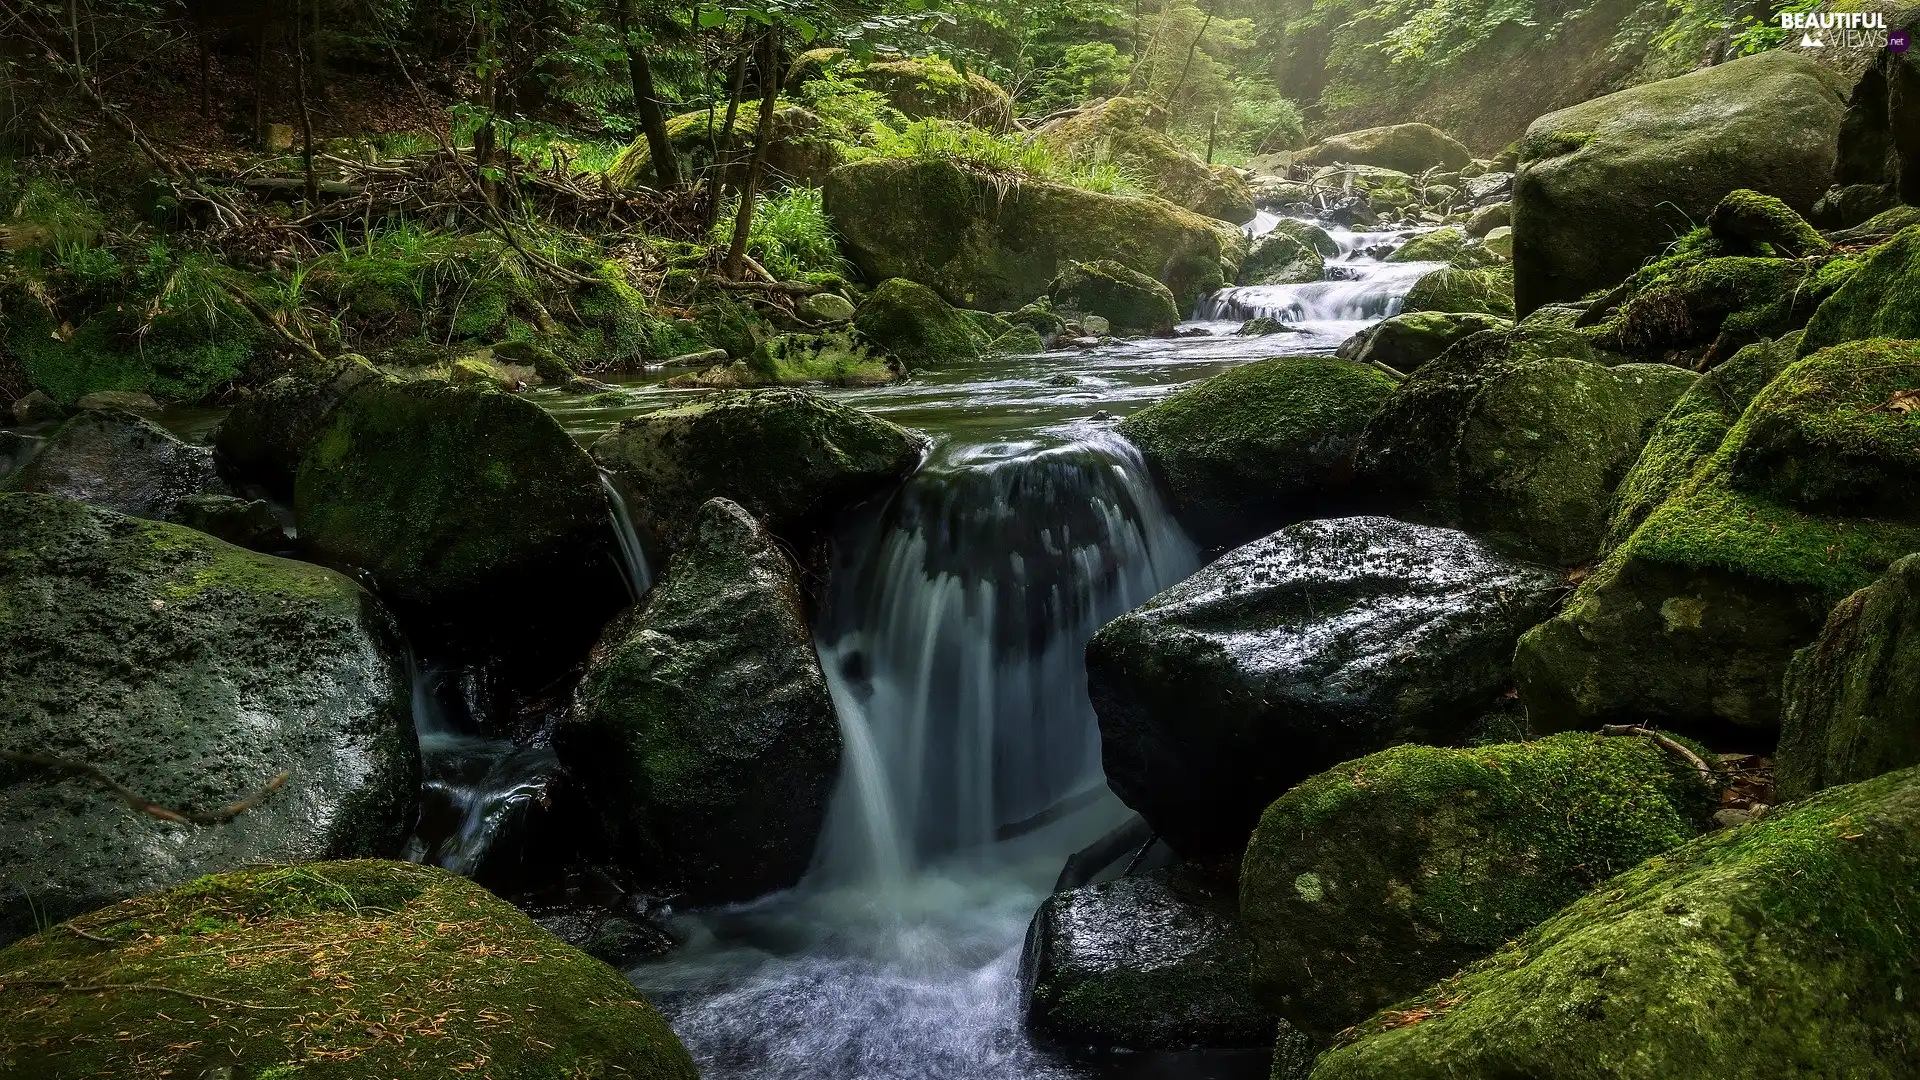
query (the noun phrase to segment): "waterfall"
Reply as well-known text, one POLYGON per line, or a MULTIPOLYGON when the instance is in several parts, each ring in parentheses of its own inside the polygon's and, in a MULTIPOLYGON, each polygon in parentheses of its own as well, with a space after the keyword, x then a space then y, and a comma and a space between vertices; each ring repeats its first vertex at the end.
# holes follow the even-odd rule
POLYGON ((816 862, 815 879, 897 881, 933 856, 991 845, 1000 829, 1101 781, 1098 730, 1085 688, 1084 645, 1098 627, 1194 571, 1198 554, 1161 504, 1138 452, 1118 436, 1101 430, 1063 445, 1027 441, 948 448, 923 467, 887 505, 848 528, 837 545, 832 589, 819 621, 817 647, 838 707, 845 744, 842 780, 816 862))
MULTIPOLYGON (((1239 322, 1258 317, 1270 317, 1287 324, 1371 321, 1389 317, 1401 312, 1406 294, 1420 277, 1444 266, 1440 263, 1422 262, 1393 263, 1382 259, 1424 228, 1368 233, 1332 228, 1325 230, 1338 249, 1328 261, 1324 280, 1291 285, 1229 287, 1200 298, 1194 314, 1195 321, 1239 322)), ((1281 218, 1263 211, 1246 227, 1250 237, 1256 239, 1271 231, 1281 218)))
POLYGON ((496 849, 516 859, 521 853, 514 834, 522 829, 535 806, 544 802, 560 763, 548 747, 522 748, 509 741, 485 738, 468 731, 483 695, 478 671, 447 671, 420 664, 408 656, 412 713, 422 755, 421 818, 403 853, 405 860, 439 866, 469 878, 482 873, 496 849), (456 699, 469 724, 457 723, 449 713, 447 698, 456 699))
POLYGON ((638 601, 651 588, 652 580, 650 567, 633 521, 630 508, 618 485, 614 481, 609 470, 600 469, 600 483, 608 499, 610 521, 620 555, 622 575, 633 600, 638 601))

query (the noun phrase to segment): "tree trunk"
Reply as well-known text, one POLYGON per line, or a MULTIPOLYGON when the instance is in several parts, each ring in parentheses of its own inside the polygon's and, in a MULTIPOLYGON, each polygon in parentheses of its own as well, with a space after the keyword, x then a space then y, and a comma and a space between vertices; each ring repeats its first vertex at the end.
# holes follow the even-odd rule
POLYGON ((654 166, 658 185, 665 191, 680 187, 679 165, 666 129, 666 119, 656 94, 649 60, 644 48, 630 40, 634 25, 633 0, 619 0, 618 9, 619 28, 626 43, 629 74, 635 106, 654 166))
POLYGON ((306 186, 305 192, 308 205, 316 208, 318 204, 318 187, 314 166, 313 132, 307 90, 307 66, 305 57, 307 40, 307 33, 300 16, 304 0, 297 0, 293 28, 296 92, 302 128, 302 149, 306 186))
POLYGON ((743 51, 736 59, 730 77, 728 103, 724 121, 717 140, 709 120, 710 151, 712 160, 709 171, 709 187, 710 195, 704 228, 709 234, 716 225, 725 185, 725 167, 730 156, 729 149, 737 115, 740 97, 743 90, 747 55, 743 51))
POLYGON ((739 207, 736 212, 733 234, 725 265, 726 275, 737 280, 741 277, 746 248, 750 233, 758 184, 765 165, 773 135, 777 96, 780 88, 778 28, 769 28, 763 36, 761 44, 761 68, 762 90, 752 158, 741 186, 739 207))

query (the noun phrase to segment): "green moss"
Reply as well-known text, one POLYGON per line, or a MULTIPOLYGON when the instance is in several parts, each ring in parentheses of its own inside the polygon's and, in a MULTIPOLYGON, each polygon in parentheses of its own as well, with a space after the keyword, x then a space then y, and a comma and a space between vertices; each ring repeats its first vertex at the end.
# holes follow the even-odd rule
POLYGON ((1643 284, 1623 306, 1611 329, 1622 352, 1653 357, 1698 346, 1713 345, 1710 363, 1756 341, 1780 336, 1803 326, 1826 296, 1815 289, 1832 285, 1834 279, 1813 274, 1805 263, 1788 259, 1745 257, 1717 257, 1701 259, 1685 259, 1643 284))
POLYGON ((1111 260, 1098 260, 1088 263, 1070 262, 1052 282, 1048 292, 1057 310, 1105 317, 1116 334, 1170 334, 1179 317, 1171 290, 1154 279, 1111 260))
POLYGON ((613 970, 553 938, 505 903, 445 871, 400 863, 343 862, 250 870, 208 878, 93 912, 64 925, 0 950, 0 1005, 11 1019, 0 1030, 0 1063, 20 1077, 122 1077, 145 1080, 231 1069, 234 1076, 291 1075, 321 1080, 403 1075, 426 1078, 481 1075, 516 1080, 615 1077, 693 1080, 695 1067, 661 1017, 613 970), (76 993, 76 989, 112 983, 116 989, 76 993))
POLYGON ((1816 230, 1780 199, 1747 189, 1738 189, 1725 196, 1709 216, 1708 227, 1714 236, 1729 245, 1796 257, 1827 252, 1831 246, 1816 230))
POLYGON ((1403 306, 1404 311, 1479 312, 1512 319, 1514 311, 1511 270, 1472 270, 1448 268, 1435 271, 1420 278, 1409 292, 1403 306))
POLYGON ((1140 180, 1151 193, 1199 214, 1237 224, 1252 220, 1255 210, 1253 195, 1245 182, 1232 170, 1210 167, 1185 151, 1165 133, 1166 115, 1158 106, 1139 98, 1113 97, 1041 127, 1040 138, 1061 157, 1082 165, 1111 165, 1140 180))
POLYGON ((1316 1080, 1433 1080, 1461 1076, 1543 1076, 1579 1080, 1627 1076, 1724 1080, 1765 1075, 1841 1076, 1891 1080, 1920 1070, 1920 1023, 1904 989, 1920 959, 1906 916, 1915 905, 1916 774, 1910 770, 1820 795, 1746 826, 1705 836, 1613 879, 1489 959, 1373 1016, 1317 1062, 1316 1080))
POLYGON ((1404 745, 1341 765, 1301 783, 1265 810, 1242 866, 1241 908, 1258 950, 1254 984, 1268 1005, 1303 1030, 1327 1036, 1493 950, 1611 875, 1693 838, 1707 823, 1713 796, 1688 763, 1648 740, 1569 733, 1534 742, 1454 749, 1404 745))
POLYGON ((782 334, 759 346, 749 361, 749 366, 755 374, 768 381, 782 384, 819 383, 837 386, 868 386, 889 383, 900 377, 893 366, 854 334, 835 332, 826 334, 782 334))
POLYGON ((890 106, 911 119, 934 118, 965 121, 977 127, 1002 130, 1011 125, 1012 105, 1006 90, 976 72, 959 72, 950 61, 938 56, 885 60, 869 63, 854 76, 859 83, 886 96, 890 106))
POLYGON ((1861 259, 1856 271, 1818 308, 1808 325, 1801 349, 1802 356, 1844 341, 1872 338, 1920 338, 1920 286, 1920 225, 1902 231, 1891 240, 1871 250, 1861 259))
POLYGON ((1502 261, 1483 246, 1472 242, 1459 228, 1447 227, 1413 237, 1387 257, 1390 262, 1442 262, 1459 269, 1475 269, 1502 261))
POLYGON ((910 370, 933 369, 976 361, 987 355, 988 340, 972 319, 964 312, 947 304, 934 290, 900 277, 883 282, 859 308, 854 321, 859 333, 899 359, 910 370))
POLYGON ((0 347, 14 355, 33 384, 61 404, 70 405, 81 396, 101 391, 141 391, 162 399, 195 402, 241 377, 265 343, 249 317, 225 311, 213 321, 177 315, 159 316, 143 324, 138 311, 123 305, 81 317, 76 325, 64 326, 39 303, 7 303, 6 318, 0 320, 0 347))

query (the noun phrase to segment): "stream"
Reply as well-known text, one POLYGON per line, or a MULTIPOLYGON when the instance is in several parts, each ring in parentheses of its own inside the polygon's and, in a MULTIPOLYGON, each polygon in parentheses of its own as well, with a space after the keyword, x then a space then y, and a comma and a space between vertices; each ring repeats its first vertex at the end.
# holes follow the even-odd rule
MULTIPOLYGON (((1229 289, 1204 299, 1185 329, 1205 336, 1119 342, 1079 351, 1010 357, 883 387, 825 391, 828 395, 935 437, 921 469, 888 498, 850 513, 835 535, 832 584, 815 625, 816 646, 840 716, 844 742, 842 777, 812 869, 798 887, 739 906, 679 914, 671 928, 682 947, 627 974, 666 1014, 709 1080, 1045 1080, 1070 1077, 1265 1078, 1265 1053, 1135 1055, 1082 1061, 1034 1046, 1023 1031, 1018 970, 1025 930, 1068 856, 1128 817, 1103 785, 1096 722, 1085 689, 1083 646, 1098 627, 1198 569, 1198 554, 1162 502, 1137 452, 1112 430, 1114 421, 1183 387, 1250 359, 1328 353, 1363 326, 1396 312, 1411 282, 1434 265, 1378 261, 1411 233, 1332 233, 1341 248, 1323 282, 1229 289), (997 833, 1062 801, 1076 809, 1013 840, 996 841, 997 833), (1297 330, 1253 338, 1233 334, 1243 319, 1272 315, 1297 330)), ((421 705, 431 806, 440 806, 443 837, 416 842, 412 855, 459 869, 476 866, 515 806, 539 789, 551 752, 514 750, 461 734, 428 703, 421 705)), ((668 389, 655 382, 627 385, 617 405, 538 390, 533 396, 582 441, 701 391, 668 389)), ((627 553, 629 586, 646 588, 645 561, 627 553)))

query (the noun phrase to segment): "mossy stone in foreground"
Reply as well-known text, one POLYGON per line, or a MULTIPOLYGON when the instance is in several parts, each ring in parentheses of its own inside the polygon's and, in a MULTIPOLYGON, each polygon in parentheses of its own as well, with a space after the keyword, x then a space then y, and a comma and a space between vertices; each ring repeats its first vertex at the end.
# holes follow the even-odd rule
POLYGON ((507 579, 599 539, 607 527, 606 504, 593 463, 552 417, 527 400, 491 390, 427 380, 405 383, 382 379, 359 384, 337 405, 301 460, 295 485, 295 510, 302 538, 326 558, 371 571, 385 593, 411 605, 469 602, 507 579))
POLYGON ((1708 221, 1708 227, 1714 236, 1726 244, 1751 247, 1764 244, 1778 253, 1796 257, 1824 252, 1832 246, 1808 222, 1780 199, 1747 189, 1730 192, 1715 208, 1708 221))
POLYGON ((1179 318, 1172 292, 1158 281, 1111 260, 1097 260, 1089 263, 1071 262, 1051 283, 1049 293, 1057 310, 1105 317, 1116 334, 1169 335, 1179 318))
POLYGON ((1336 462, 1350 450, 1369 418, 1393 393, 1394 379, 1377 369, 1335 358, 1301 357, 1259 361, 1238 366, 1138 412, 1118 429, 1137 445, 1162 482, 1179 516, 1203 543, 1237 543, 1268 532, 1313 509, 1306 502, 1325 495, 1336 462))
POLYGON ((155 520, 180 520, 178 505, 191 496, 229 493, 210 448, 187 444, 163 428, 142 417, 122 409, 87 410, 67 421, 48 437, 43 447, 15 474, 0 482, 0 490, 49 494, 76 499, 117 512, 155 520))
POLYGON ((419 767, 396 631, 378 603, 348 578, 319 566, 247 552, 184 527, 136 519, 51 495, 5 494, 0 503, 0 747, 90 763, 143 797, 169 807, 213 811, 259 792, 276 774, 288 773, 284 787, 228 824, 191 828, 137 813, 92 779, 0 762, 0 941, 28 932, 40 918, 60 918, 129 896, 250 862, 380 854, 398 848, 415 814, 419 767))
POLYGON ((1910 918, 1920 903, 1920 773, 1912 769, 1826 792, 1745 826, 1704 836, 1606 882, 1494 956, 1375 1015, 1316 1063, 1313 1080, 1452 1080, 1459 1077, 1551 1077, 1560 1080, 1747 1080, 1754 1077, 1839 1077, 1892 1080, 1920 1073, 1920 1015, 1911 999, 1920 953, 1910 918))
POLYGON ((593 444, 592 458, 610 471, 627 496, 636 527, 654 544, 671 550, 707 501, 720 496, 739 504, 775 533, 799 544, 828 522, 838 510, 905 477, 916 467, 926 442, 923 436, 830 399, 800 389, 770 388, 716 392, 676 407, 629 419, 593 444))
POLYGON ((159 1080, 164 1077, 454 1080, 614 1080, 696 1080, 696 1067, 662 1018, 617 971, 563 943, 484 889, 442 870, 404 863, 356 861, 266 867, 209 877, 89 913, 0 951, 0 1074, 19 1080, 159 1080))
POLYGON ((1610 876, 1696 836, 1707 823, 1712 794, 1689 763, 1647 739, 1569 733, 1534 742, 1454 749, 1406 745, 1348 762, 1305 781, 1268 806, 1249 844, 1241 873, 1241 913, 1258 949, 1253 982, 1268 1006, 1301 1028, 1324 1039, 1496 949, 1610 876))
POLYGON ((1823 788, 1865 779, 1920 763, 1920 555, 1910 555, 1894 563, 1879 581, 1842 601, 1831 613, 1818 639, 1794 656, 1783 685, 1784 708, 1780 744, 1777 751, 1776 792, 1781 801, 1803 797, 1823 788))
POLYGON ((554 734, 562 760, 582 777, 624 860, 648 881, 699 902, 744 900, 796 883, 808 865, 838 771, 840 736, 833 704, 809 634, 796 569, 769 534, 735 503, 716 498, 705 504, 659 582, 639 606, 612 622, 591 654, 579 688, 573 719, 554 734))
POLYGON ((1920 224, 1901 231, 1888 242, 1869 251, 1852 277, 1820 305, 1811 318, 1802 345, 1802 356, 1845 341, 1877 337, 1920 338, 1920 224))
MULTIPOLYGON (((1886 407, 1900 391, 1920 390, 1920 344, 1876 339, 1823 350, 1788 367, 1754 398, 1721 446, 1587 578, 1564 612, 1522 637, 1514 662, 1531 720, 1541 730, 1582 727, 1608 719, 1647 720, 1706 734, 1717 731, 1766 746, 1779 724, 1781 679, 1792 652, 1814 638, 1832 605, 1876 579, 1894 559, 1920 549, 1920 521, 1862 515, 1850 496, 1860 477, 1886 475, 1920 443, 1920 416, 1886 407), (1818 481, 1809 464, 1845 449, 1818 481)), ((1909 481, 1898 481, 1874 506, 1899 505, 1909 481)))

